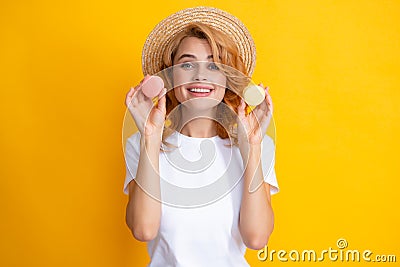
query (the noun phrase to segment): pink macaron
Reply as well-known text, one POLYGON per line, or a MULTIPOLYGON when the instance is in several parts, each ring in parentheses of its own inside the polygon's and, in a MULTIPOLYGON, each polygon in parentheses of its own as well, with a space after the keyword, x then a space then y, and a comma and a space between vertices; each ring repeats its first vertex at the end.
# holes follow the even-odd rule
POLYGON ((150 98, 152 98, 158 95, 164 87, 164 83, 162 79, 158 76, 146 76, 144 80, 143 79, 142 88, 143 94, 150 98))

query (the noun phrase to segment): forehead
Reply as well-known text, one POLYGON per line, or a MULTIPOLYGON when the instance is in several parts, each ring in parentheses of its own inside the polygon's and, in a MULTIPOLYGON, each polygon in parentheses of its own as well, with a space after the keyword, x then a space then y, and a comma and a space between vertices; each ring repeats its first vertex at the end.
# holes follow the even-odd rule
POLYGON ((207 56, 211 54, 212 54, 211 48, 207 40, 208 39, 202 39, 195 37, 185 37, 180 43, 177 50, 177 55, 181 53, 202 54, 207 54, 207 56))

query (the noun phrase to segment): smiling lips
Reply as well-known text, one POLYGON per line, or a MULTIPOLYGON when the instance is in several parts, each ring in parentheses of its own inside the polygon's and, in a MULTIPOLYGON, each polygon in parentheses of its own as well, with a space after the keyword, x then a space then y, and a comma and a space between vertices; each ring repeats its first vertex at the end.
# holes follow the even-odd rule
POLYGON ((209 96, 214 89, 212 86, 206 85, 200 85, 196 84, 198 85, 193 85, 189 86, 186 88, 193 96, 200 97, 204 97, 209 96))

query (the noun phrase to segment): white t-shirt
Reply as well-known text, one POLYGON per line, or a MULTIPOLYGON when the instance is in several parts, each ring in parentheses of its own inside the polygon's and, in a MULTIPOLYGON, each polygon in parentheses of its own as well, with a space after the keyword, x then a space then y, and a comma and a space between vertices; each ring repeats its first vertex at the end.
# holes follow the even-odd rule
MULTIPOLYGON (((156 238, 147 243, 147 247, 151 260, 148 266, 192 266, 225 267, 238 266, 249 266, 244 256, 246 249, 239 231, 239 215, 243 186, 243 163, 239 149, 235 146, 224 146, 230 142, 217 136, 209 138, 198 138, 186 136, 176 131, 166 141, 179 147, 168 152, 160 152, 159 163, 161 196, 162 200, 160 228, 156 238)), ((265 134, 262 144, 262 168, 265 182, 271 185, 271 194, 276 194, 279 190, 274 169, 274 145, 273 140, 265 134)), ((123 193, 128 194, 128 184, 136 175, 139 157, 140 145, 140 132, 128 138, 125 151, 125 156, 127 167, 123 193)))

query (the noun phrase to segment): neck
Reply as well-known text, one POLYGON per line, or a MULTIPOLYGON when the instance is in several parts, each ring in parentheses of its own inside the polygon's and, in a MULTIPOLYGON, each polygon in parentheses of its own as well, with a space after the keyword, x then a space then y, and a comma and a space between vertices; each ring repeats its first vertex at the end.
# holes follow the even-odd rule
POLYGON ((215 124, 216 108, 210 110, 206 112, 202 112, 201 115, 193 113, 187 110, 182 110, 182 118, 180 132, 185 135, 192 137, 203 138, 213 137, 213 136, 217 135, 215 124))

